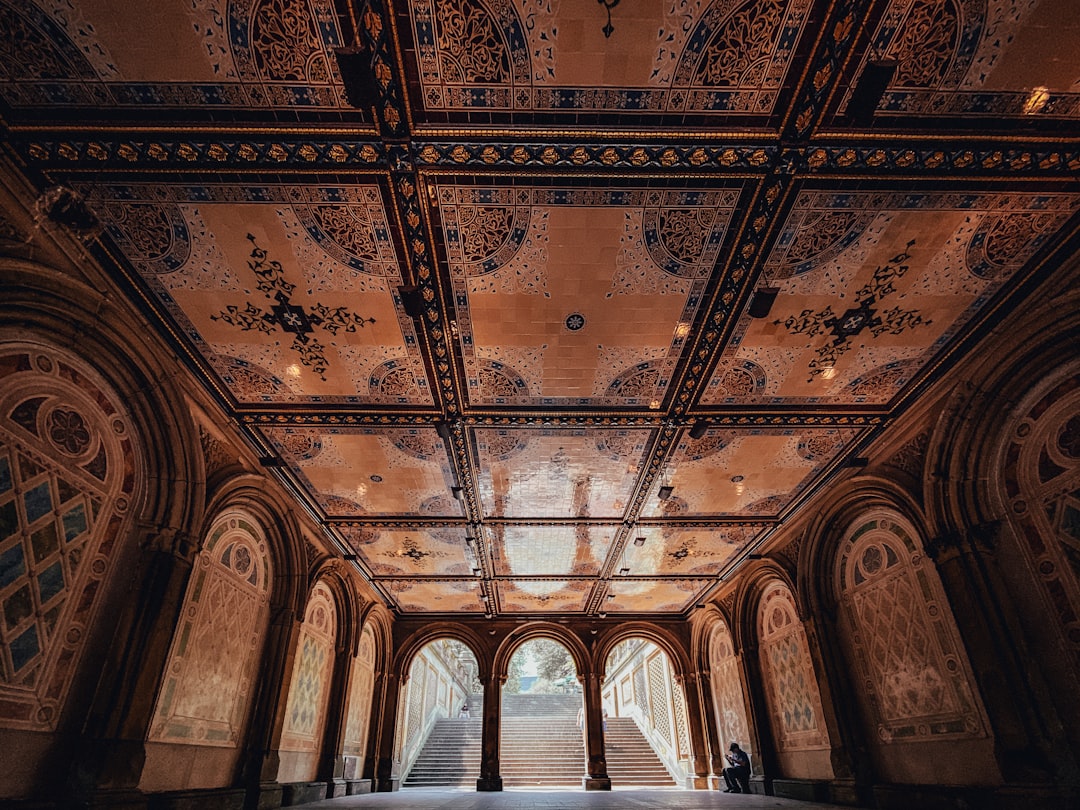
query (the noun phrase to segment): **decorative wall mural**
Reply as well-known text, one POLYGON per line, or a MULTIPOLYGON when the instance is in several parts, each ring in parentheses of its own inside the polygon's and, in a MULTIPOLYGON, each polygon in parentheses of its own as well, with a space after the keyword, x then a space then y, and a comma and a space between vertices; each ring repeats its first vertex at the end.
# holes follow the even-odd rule
POLYGON ((370 626, 366 626, 362 631, 357 654, 353 661, 343 748, 342 752, 345 758, 344 777, 348 779, 359 779, 362 773, 374 691, 374 674, 376 663, 376 641, 370 626))
POLYGON ((330 681, 333 673, 335 636, 337 624, 337 612, 333 595, 325 584, 320 582, 316 584, 309 599, 299 636, 296 660, 291 679, 280 748, 287 751, 318 751, 321 745, 321 733, 325 723, 330 681))
POLYGON ((775 583, 764 591, 758 609, 758 628, 762 672, 768 698, 770 719, 777 748, 784 752, 828 747, 829 740, 822 713, 821 699, 804 629, 798 616, 790 589, 780 583, 775 583))
POLYGON ((92 629, 101 592, 108 577, 117 542, 126 530, 126 516, 137 483, 134 450, 127 419, 116 396, 99 384, 94 370, 56 350, 8 344, 0 347, 0 616, 0 700, 4 702, 3 725, 10 728, 54 730, 61 715, 86 637, 92 629))
POLYGON ((893 514, 869 514, 856 521, 847 532, 836 557, 837 595, 847 618, 846 640, 859 664, 863 681, 864 710, 872 719, 875 738, 885 743, 956 736, 973 737, 984 735, 983 720, 971 686, 972 676, 935 571, 916 546, 913 529, 893 514))
POLYGON ((238 745, 252 695, 249 688, 255 676, 268 619, 268 592, 272 574, 267 545, 255 520, 245 514, 234 513, 221 517, 211 529, 205 545, 196 560, 165 669, 166 673, 148 736, 153 741, 231 747, 238 745))

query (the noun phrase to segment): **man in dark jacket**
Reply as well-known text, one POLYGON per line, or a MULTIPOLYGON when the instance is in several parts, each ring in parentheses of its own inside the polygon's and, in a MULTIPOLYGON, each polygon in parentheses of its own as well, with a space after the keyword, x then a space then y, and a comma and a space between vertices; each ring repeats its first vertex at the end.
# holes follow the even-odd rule
POLYGON ((731 793, 750 793, 749 778, 751 771, 750 760, 746 752, 742 750, 737 742, 730 742, 729 753, 725 755, 730 767, 723 768, 723 776, 727 787, 724 792, 731 793))

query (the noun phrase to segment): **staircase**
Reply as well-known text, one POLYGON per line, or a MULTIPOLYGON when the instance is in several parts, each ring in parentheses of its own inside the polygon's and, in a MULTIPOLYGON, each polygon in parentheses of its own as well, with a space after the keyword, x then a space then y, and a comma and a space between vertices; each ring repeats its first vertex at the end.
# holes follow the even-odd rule
MULTIPOLYGON (((500 771, 505 788, 581 788, 585 768, 582 734, 577 725, 577 712, 581 705, 581 695, 523 695, 505 695, 502 712, 502 736, 500 748, 500 771)), ((474 789, 479 776, 482 719, 444 719, 437 721, 424 747, 403 783, 404 787, 454 787, 474 789)), ((615 787, 675 787, 674 781, 631 718, 608 718, 605 736, 608 773, 615 787)), ((481 695, 469 699, 470 706, 483 706, 481 695)))

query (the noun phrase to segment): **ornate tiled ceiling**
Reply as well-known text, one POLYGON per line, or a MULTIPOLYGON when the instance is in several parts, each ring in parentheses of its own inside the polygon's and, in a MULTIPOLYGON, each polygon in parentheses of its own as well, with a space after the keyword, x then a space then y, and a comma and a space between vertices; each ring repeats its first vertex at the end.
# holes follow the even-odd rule
POLYGON ((62 184, 82 195, 105 228, 90 250, 149 315, 261 455, 322 523, 329 544, 355 563, 396 612, 490 615, 682 614, 702 599, 871 444, 1069 249, 1078 229, 1080 21, 1068 0, 584 0, 246 0, 155 3, 151 14, 116 0, 0 2, 0 100, 7 145, 39 188, 62 184), (892 60, 876 110, 858 105, 859 78, 887 65, 892 60), (751 317, 749 302, 759 286, 779 291, 767 317, 751 317))

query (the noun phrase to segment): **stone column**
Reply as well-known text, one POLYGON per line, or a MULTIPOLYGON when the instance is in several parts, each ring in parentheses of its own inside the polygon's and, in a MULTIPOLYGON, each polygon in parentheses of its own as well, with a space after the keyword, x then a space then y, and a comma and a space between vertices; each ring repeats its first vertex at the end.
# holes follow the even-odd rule
POLYGON ((604 725, 601 688, 603 679, 603 673, 587 672, 580 677, 584 687, 585 750, 586 758, 586 774, 583 778, 583 787, 588 791, 611 790, 611 781, 607 773, 604 737, 604 725))
POLYGON ((676 685, 683 689, 691 751, 690 766, 691 770, 689 787, 696 789, 708 789, 710 785, 710 762, 707 748, 703 703, 698 673, 691 673, 682 678, 675 677, 676 685))
POLYGON ((693 674, 697 677, 700 710, 703 727, 709 767, 708 789, 719 789, 723 783, 722 771, 726 764, 723 754, 724 746, 724 741, 720 739, 720 735, 716 720, 715 697, 711 682, 711 672, 706 669, 693 674))
POLYGON ((1071 774, 1075 780, 1080 765, 1064 739, 1053 709, 1041 700, 1040 678, 1024 643, 1024 633, 1000 571, 997 546, 1000 524, 994 522, 939 536, 926 544, 927 555, 934 561, 971 665, 994 735, 996 760, 1006 782, 1044 783, 1062 779, 1062 774, 1071 774))
POLYGON ((287 679, 292 673, 301 623, 293 609, 277 609, 272 616, 264 645, 259 674, 246 743, 244 783, 248 786, 249 805, 261 809, 281 806, 282 789, 277 780, 280 766, 280 745, 288 686, 287 679))
POLYGON ((396 673, 387 673, 384 678, 384 684, 374 761, 375 788, 376 792, 390 792, 399 790, 401 785, 400 762, 397 757, 395 742, 399 714, 398 709, 402 684, 396 673))
POLYGON ((108 653, 102 667, 83 732, 71 756, 67 792, 76 797, 98 796, 100 801, 121 805, 129 803, 124 792, 136 793, 145 760, 145 737, 154 713, 156 699, 192 569, 195 549, 187 535, 173 529, 144 532, 134 576, 137 585, 119 613, 108 653))
POLYGON ((490 792, 502 791, 503 785, 500 769, 501 692, 505 678, 494 674, 490 674, 485 685, 483 705, 482 732, 482 747, 480 776, 477 782, 477 791, 490 792))
POLYGON ((747 721, 751 727, 756 738, 756 749, 751 752, 753 781, 760 776, 765 794, 772 795, 772 781, 779 773, 779 767, 775 741, 770 720, 768 700, 763 679, 756 637, 736 652, 736 657, 741 669, 746 691, 746 698, 748 714, 747 721))
POLYGON ((354 658, 347 646, 336 649, 335 659, 328 704, 328 713, 320 760, 319 779, 328 782, 328 799, 346 795, 346 781, 344 775, 344 758, 343 753, 349 708, 350 683, 352 679, 354 658))

